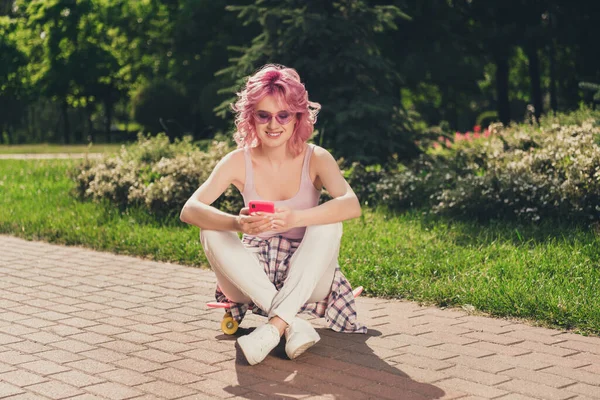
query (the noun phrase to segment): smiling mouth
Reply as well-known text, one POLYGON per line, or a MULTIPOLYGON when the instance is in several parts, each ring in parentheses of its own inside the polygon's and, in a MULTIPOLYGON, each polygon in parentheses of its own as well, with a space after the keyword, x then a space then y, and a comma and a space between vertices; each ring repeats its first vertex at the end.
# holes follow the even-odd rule
POLYGON ((282 133, 283 132, 270 132, 266 131, 266 135, 273 138, 279 137, 282 133))

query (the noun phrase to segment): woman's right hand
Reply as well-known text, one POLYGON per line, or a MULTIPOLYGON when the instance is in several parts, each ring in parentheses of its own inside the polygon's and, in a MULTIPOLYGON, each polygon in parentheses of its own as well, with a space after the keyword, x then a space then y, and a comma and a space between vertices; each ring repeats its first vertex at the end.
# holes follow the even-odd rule
POLYGON ((261 212, 250 215, 249 208, 245 207, 241 209, 239 214, 236 219, 240 231, 245 234, 254 236, 262 233, 271 229, 271 218, 267 215, 261 212))

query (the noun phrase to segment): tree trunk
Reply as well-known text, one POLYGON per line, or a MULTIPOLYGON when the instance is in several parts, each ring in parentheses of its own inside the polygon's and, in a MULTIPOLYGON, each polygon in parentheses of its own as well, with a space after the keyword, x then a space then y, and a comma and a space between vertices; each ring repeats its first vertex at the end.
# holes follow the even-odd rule
POLYGON ((510 122, 510 108, 508 86, 509 69, 507 52, 503 52, 500 54, 496 54, 495 62, 496 64, 496 80, 497 102, 497 108, 499 119, 504 125, 508 125, 510 122))
POLYGON ((95 136, 92 118, 93 109, 89 106, 86 110, 87 123, 88 129, 88 142, 95 143, 95 136))
POLYGON ((106 116, 105 119, 105 131, 107 143, 111 143, 111 136, 110 138, 111 130, 112 117, 113 109, 113 103, 109 101, 105 101, 104 103, 106 116))
POLYGON ((27 136, 33 140, 35 142, 41 142, 40 138, 39 137, 40 132, 36 132, 32 129, 31 122, 32 116, 31 111, 32 105, 30 104, 25 110, 24 114, 23 114, 25 129, 27 133, 27 136))
POLYGON ((556 64, 555 45, 554 40, 550 40, 549 45, 549 64, 550 86, 550 104, 553 111, 555 114, 558 110, 556 73, 556 64))
POLYGON ((8 131, 6 131, 4 123, 0 122, 0 143, 7 144, 12 144, 10 139, 10 135, 8 131), (4 143, 5 132, 6 134, 6 139, 9 141, 5 142, 4 143))
POLYGON ((0 0, 0 15, 4 16, 5 15, 10 15, 12 10, 13 4, 13 0, 0 0))
POLYGON ((84 127, 82 123, 81 125, 81 119, 85 120, 85 111, 80 108, 79 109, 76 116, 78 116, 77 121, 76 128, 74 132, 74 142, 78 144, 84 143, 84 127), (83 119, 82 116, 82 112, 83 114, 83 119))
POLYGON ((536 121, 539 123, 539 119, 543 111, 543 106, 539 66, 538 49, 536 44, 530 44, 527 48, 527 54, 529 61, 529 72, 531 84, 531 100, 534 107, 534 113, 536 121))
POLYGON ((70 141, 70 127, 68 115, 68 105, 66 100, 64 100, 61 108, 63 121, 63 125, 64 143, 69 145, 70 141))

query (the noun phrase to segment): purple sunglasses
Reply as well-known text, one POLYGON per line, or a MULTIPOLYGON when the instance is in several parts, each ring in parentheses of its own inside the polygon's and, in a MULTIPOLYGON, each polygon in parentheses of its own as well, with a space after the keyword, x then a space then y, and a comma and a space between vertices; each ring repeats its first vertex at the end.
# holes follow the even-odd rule
MULTIPOLYGON (((288 124, 293 118, 294 114, 287 111, 279 111, 274 116, 276 120, 279 124, 284 125, 288 124)), ((265 111, 255 111, 254 116, 256 120, 259 124, 266 124, 270 122, 274 115, 265 111)))

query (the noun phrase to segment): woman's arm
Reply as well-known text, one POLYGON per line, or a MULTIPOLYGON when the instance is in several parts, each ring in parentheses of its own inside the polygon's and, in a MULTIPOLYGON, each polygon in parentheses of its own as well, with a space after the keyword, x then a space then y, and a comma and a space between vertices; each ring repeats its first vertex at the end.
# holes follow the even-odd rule
POLYGON ((247 209, 242 209, 239 216, 228 214, 210 206, 236 179, 236 173, 246 170, 243 168, 244 162, 243 153, 239 151, 234 151, 223 158, 216 166, 207 180, 193 194, 181 210, 180 219, 184 222, 206 230, 217 230, 241 232, 251 235, 257 235, 269 229, 271 225, 270 220, 263 215, 249 216, 247 209))
POLYGON ((320 147, 315 147, 312 159, 314 163, 317 174, 324 186, 333 198, 326 202, 313 208, 302 210, 287 210, 273 216, 274 222, 274 227, 278 231, 282 231, 297 227, 301 227, 313 225, 329 224, 359 217, 361 214, 361 208, 358 199, 350 186, 342 175, 337 163, 331 154, 326 150, 320 147))
POLYGON ((210 206, 228 187, 234 181, 235 161, 235 152, 232 152, 223 158, 216 166, 209 177, 193 194, 187 201, 181 211, 180 216, 181 221, 193 225, 197 226, 202 229, 213 230, 239 231, 239 225, 236 216, 221 211, 214 207, 210 206))

